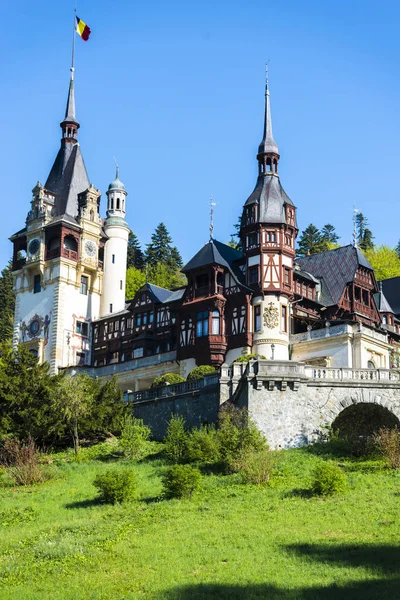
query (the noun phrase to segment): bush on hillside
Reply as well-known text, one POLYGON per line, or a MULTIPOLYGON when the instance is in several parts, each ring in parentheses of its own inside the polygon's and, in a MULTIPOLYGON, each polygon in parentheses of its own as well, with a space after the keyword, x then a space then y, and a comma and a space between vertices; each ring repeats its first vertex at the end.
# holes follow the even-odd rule
POLYGON ((160 387, 167 385, 176 384, 184 382, 185 380, 182 376, 176 373, 167 373, 163 375, 155 378, 151 386, 151 388, 155 388, 160 387))
POLYGON ((313 475, 312 492, 317 495, 324 496, 329 496, 338 493, 344 492, 346 488, 346 478, 342 470, 335 463, 329 462, 322 462, 316 466, 313 475))
POLYGON ((220 411, 218 419, 218 436, 220 444, 221 457, 227 468, 232 470, 234 461, 241 452, 249 450, 260 451, 269 447, 264 436, 258 429, 255 424, 248 415, 248 411, 244 408, 239 408, 231 403, 226 403, 220 411))
POLYGON ((206 465, 214 464, 219 462, 221 458, 220 443, 217 431, 213 425, 192 429, 188 435, 186 441, 186 452, 185 457, 188 462, 200 462, 206 465))
POLYGON ((188 381, 202 378, 206 375, 216 372, 216 368, 212 366, 208 365, 199 365, 201 366, 196 367, 191 371, 187 377, 188 381))
POLYGON ((193 493, 199 489, 201 477, 200 471, 190 465, 174 465, 168 469, 163 478, 164 495, 169 498, 187 498, 191 497, 193 493))
POLYGON ((133 498, 135 494, 137 483, 135 473, 129 469, 109 469, 95 477, 93 484, 98 490, 100 494, 100 498, 105 502, 114 504, 124 502, 133 498))
POLYGON ((123 420, 121 432, 118 444, 119 449, 123 452, 124 456, 130 459, 137 461, 143 458, 146 454, 149 447, 149 441, 151 434, 150 428, 144 424, 143 420, 134 418, 129 415, 123 420))
POLYGON ((245 482, 259 485, 269 483, 274 470, 276 467, 278 461, 278 457, 277 453, 271 451, 266 447, 260 450, 246 449, 241 451, 237 457, 233 459, 231 465, 233 470, 241 474, 245 482))
POLYGON ((183 461, 185 457, 187 445, 187 433, 185 427, 185 420, 183 417, 173 414, 171 417, 167 427, 167 431, 164 440, 164 452, 167 459, 174 463, 178 463, 183 461))
POLYGON ((22 442, 16 439, 9 439, 4 440, 0 455, 0 463, 7 468, 7 473, 16 485, 30 485, 43 482, 49 478, 49 473, 39 463, 39 452, 32 438, 28 438, 26 442, 22 442))
POLYGON ((243 363, 248 362, 251 360, 257 360, 259 359, 264 360, 267 358, 263 355, 261 355, 254 353, 252 354, 242 355, 236 358, 233 362, 236 363, 243 363))
POLYGON ((400 432, 397 428, 391 429, 383 428, 373 436, 374 442, 380 453, 385 457, 391 468, 396 469, 400 468, 400 432))

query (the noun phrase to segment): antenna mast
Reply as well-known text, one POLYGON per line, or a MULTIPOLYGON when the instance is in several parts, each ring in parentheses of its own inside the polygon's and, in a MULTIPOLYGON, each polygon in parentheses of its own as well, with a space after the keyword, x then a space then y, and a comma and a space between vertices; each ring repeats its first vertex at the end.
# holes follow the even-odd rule
POLYGON ((357 244, 357 214, 361 211, 355 207, 355 203, 353 206, 353 245, 356 249, 358 247, 357 244))

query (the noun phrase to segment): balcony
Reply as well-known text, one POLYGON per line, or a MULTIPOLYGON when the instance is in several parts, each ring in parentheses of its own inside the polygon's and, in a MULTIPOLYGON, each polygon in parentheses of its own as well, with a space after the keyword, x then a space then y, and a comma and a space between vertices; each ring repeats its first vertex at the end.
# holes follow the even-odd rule
POLYGON ((310 341, 319 339, 323 338, 332 337, 344 334, 352 334, 353 330, 351 325, 342 324, 329 327, 325 327, 320 329, 308 331, 296 334, 290 335, 290 344, 296 344, 302 342, 310 341))

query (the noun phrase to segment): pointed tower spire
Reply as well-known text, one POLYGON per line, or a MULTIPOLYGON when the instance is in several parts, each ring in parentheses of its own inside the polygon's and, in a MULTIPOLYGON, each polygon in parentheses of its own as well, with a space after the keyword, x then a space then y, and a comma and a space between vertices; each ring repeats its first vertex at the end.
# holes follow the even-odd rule
POLYGON ((77 133, 78 128, 79 129, 80 125, 76 118, 75 98, 74 91, 74 67, 72 66, 70 70, 71 71, 69 87, 66 108, 65 112, 65 116, 63 120, 60 124, 63 131, 63 138, 69 139, 72 141, 76 141, 77 133))
POLYGON ((259 162, 259 174, 263 173, 264 174, 273 172, 277 172, 279 153, 278 147, 273 137, 269 87, 268 74, 268 60, 266 66, 265 104, 264 125, 264 129, 263 138, 259 146, 258 151, 257 158, 259 162))

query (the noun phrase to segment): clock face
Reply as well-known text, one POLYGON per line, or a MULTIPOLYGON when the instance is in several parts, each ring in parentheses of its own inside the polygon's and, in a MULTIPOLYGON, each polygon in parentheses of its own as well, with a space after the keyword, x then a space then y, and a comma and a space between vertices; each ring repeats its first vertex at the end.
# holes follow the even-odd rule
POLYGON ((34 239, 30 241, 28 248, 30 255, 34 255, 39 251, 40 247, 40 242, 38 239, 34 239))
POLYGON ((94 257, 96 254, 97 247, 95 243, 93 241, 89 240, 88 239, 85 243, 85 251, 86 255, 90 257, 94 257))

